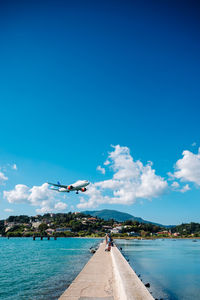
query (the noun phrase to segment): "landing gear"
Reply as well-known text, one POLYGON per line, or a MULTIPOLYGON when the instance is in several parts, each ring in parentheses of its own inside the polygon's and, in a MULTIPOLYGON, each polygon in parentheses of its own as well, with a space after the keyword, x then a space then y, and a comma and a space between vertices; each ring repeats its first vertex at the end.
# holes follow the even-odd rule
POLYGON ((77 190, 76 193, 77 194, 79 194, 77 190))

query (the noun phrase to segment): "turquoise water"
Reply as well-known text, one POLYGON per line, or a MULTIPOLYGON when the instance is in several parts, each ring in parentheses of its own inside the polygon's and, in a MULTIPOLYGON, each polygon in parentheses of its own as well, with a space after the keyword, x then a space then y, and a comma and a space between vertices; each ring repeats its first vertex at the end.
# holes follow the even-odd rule
POLYGON ((127 259, 128 259, 131 266, 140 277, 144 283, 150 282, 150 291, 155 298, 167 300, 196 300, 200 299, 200 239, 193 243, 193 240, 166 240, 117 240, 116 242, 119 247, 122 247, 122 252, 127 259))
POLYGON ((41 300, 39 299, 48 300, 58 299, 58 298, 80 271, 87 262, 91 256, 89 248, 98 244, 101 240, 97 239, 63 238, 59 238, 56 240, 49 240, 45 239, 42 241, 38 239, 34 241, 30 238, 0 238, 0 299, 5 300, 41 300))

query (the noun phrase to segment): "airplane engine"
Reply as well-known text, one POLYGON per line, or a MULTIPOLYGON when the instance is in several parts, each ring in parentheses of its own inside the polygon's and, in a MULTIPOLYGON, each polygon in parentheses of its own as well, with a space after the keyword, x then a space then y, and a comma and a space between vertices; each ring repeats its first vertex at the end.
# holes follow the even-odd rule
POLYGON ((87 189, 85 187, 80 189, 82 190, 80 191, 85 192, 87 189))
POLYGON ((67 190, 72 190, 73 188, 72 184, 71 186, 70 184, 67 188, 69 189, 67 190))

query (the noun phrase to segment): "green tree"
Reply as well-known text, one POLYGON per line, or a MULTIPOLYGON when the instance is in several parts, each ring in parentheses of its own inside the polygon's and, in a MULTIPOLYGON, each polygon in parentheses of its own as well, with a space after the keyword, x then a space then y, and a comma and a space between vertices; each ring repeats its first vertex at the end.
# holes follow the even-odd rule
POLYGON ((46 228, 47 230, 48 228, 47 224, 43 223, 42 223, 38 226, 38 230, 41 232, 45 232, 46 228))

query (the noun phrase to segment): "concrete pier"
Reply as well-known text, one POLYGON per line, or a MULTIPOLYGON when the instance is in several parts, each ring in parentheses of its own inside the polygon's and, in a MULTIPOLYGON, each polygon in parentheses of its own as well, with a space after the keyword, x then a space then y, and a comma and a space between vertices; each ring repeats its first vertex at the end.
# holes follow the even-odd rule
POLYGON ((130 266, 124 257, 121 253, 117 248, 118 247, 113 247, 111 252, 113 268, 113 271, 115 275, 115 279, 116 293, 118 295, 118 299, 123 300, 150 300, 154 299, 142 282, 138 277, 134 271, 130 266))
POLYGON ((83 269, 67 289, 58 300, 152 300, 154 299, 141 281, 137 276, 123 256, 117 248, 118 247, 112 247, 110 252, 105 252, 105 245, 103 242, 97 251, 88 262, 83 269))

